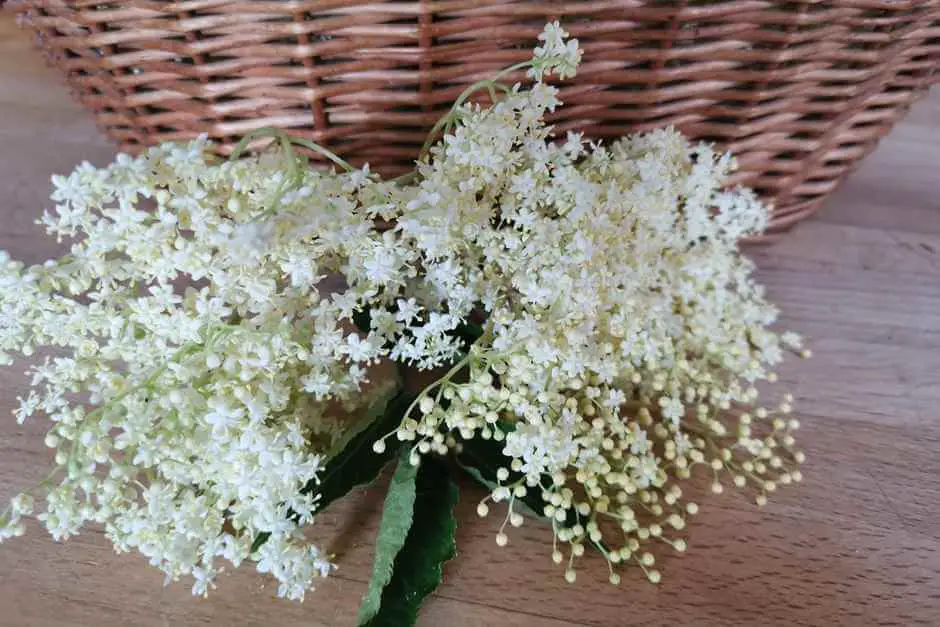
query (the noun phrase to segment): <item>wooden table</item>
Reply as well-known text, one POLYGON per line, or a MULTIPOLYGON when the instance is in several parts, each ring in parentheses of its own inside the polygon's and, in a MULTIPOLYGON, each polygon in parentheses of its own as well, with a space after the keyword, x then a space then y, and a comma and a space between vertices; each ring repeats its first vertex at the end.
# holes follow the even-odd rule
MULTIPOLYGON (((689 528, 690 549, 685 556, 662 560, 663 583, 655 588, 632 572, 617 589, 607 583, 602 562, 584 566, 575 585, 566 585, 545 544, 550 533, 533 523, 515 532, 502 550, 494 543, 496 516, 482 521, 472 513, 480 493, 465 491, 460 513, 459 558, 446 567, 446 582, 424 610, 423 625, 560 627, 566 625, 820 625, 940 625, 940 177, 940 92, 914 108, 913 113, 819 213, 776 245, 753 251, 772 299, 782 306, 784 324, 810 336, 816 357, 784 368, 781 379, 797 391, 802 442, 809 457, 803 485, 781 491, 762 512, 737 493, 705 499, 702 513, 689 528)), ((376 491, 361 493, 317 521, 326 545, 340 555, 340 570, 302 605, 275 600, 273 587, 247 569, 223 576, 208 599, 191 598, 187 585, 162 586, 162 577, 136 555, 116 556, 100 531, 91 528, 64 545, 57 545, 33 522, 26 537, 0 545, 0 626, 130 625, 351 626, 366 580, 379 503, 376 491)), ((68 171, 82 159, 105 164, 114 152, 12 22, 10 14, 0 13, 0 247, 32 263, 60 250, 32 221, 47 204, 49 174, 68 171)), ((43 477, 51 465, 50 452, 42 446, 43 419, 18 426, 11 416, 0 421, 0 501, 43 477)), ((19 367, 0 373, 0 414, 7 417, 25 383, 19 367)))

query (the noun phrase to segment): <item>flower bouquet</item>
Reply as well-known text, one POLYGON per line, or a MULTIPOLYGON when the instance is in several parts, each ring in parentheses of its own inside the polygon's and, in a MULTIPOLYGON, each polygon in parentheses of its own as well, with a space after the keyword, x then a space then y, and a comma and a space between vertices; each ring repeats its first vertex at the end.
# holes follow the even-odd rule
POLYGON ((582 52, 557 23, 547 25, 532 58, 468 89, 436 127, 413 173, 391 181, 350 165, 318 145, 274 131, 249 135, 227 161, 211 155, 206 139, 156 147, 135 158, 122 154, 104 170, 83 164, 67 177, 53 177, 55 210, 41 218, 50 234, 73 241, 69 255, 28 268, 4 255, 0 264, 0 356, 33 355, 31 387, 14 412, 20 422, 39 412, 53 422, 44 442, 55 451, 55 467, 44 482, 14 498, 0 521, 0 539, 20 535, 38 490, 46 501, 38 517, 57 541, 75 534, 89 521, 102 525, 117 551, 137 550, 172 581, 187 576, 195 594, 207 594, 223 564, 249 563, 278 581, 278 595, 297 600, 336 567, 304 534, 320 510, 394 466, 375 547, 374 570, 358 616, 361 625, 409 625, 441 577, 442 564, 454 555, 455 472, 465 472, 488 489, 476 511, 503 517, 496 544, 526 520, 552 528, 553 544, 547 552, 568 582, 575 582, 578 559, 589 549, 605 557, 613 585, 631 568, 657 583, 655 548, 685 551, 684 528, 698 507, 680 486, 701 468, 718 494, 728 485, 751 490, 759 506, 776 487, 800 480, 790 396, 759 404, 756 383, 769 380, 786 349, 805 356, 798 335, 770 331, 776 315, 737 248, 740 237, 761 232, 768 213, 751 191, 721 187, 735 160, 669 129, 627 137, 604 146, 572 134, 556 139, 543 117, 561 103, 547 77, 574 75, 582 52), (298 146, 330 158, 338 168, 330 172, 310 169, 298 146), (504 76, 526 69, 530 85, 503 84, 504 76), (478 90, 489 91, 490 107, 470 103, 478 90))

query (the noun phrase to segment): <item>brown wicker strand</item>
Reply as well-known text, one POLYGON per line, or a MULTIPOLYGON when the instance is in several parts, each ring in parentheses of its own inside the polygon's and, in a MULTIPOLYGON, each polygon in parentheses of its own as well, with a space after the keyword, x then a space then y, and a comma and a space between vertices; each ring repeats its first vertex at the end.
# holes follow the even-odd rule
POLYGON ((773 228, 780 231, 810 214, 940 76, 940 0, 374 0, 214 0, 162 1, 22 0, 13 3, 53 63, 61 69, 77 97, 96 114, 98 123, 127 150, 208 133, 225 155, 243 133, 271 125, 326 145, 354 164, 366 163, 389 176, 410 170, 428 131, 466 86, 528 56, 544 21, 557 18, 582 44, 586 59, 577 77, 561 86, 565 105, 551 118, 558 131, 577 130, 600 139, 667 125, 735 152, 741 166, 732 181, 756 188, 774 207, 773 228))

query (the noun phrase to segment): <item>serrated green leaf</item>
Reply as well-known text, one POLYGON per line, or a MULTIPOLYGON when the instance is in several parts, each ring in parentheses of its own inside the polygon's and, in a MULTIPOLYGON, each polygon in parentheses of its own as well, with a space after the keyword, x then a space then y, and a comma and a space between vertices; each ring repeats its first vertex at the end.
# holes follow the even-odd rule
POLYGON ((413 523, 404 546, 396 557, 392 578, 383 592, 379 611, 371 620, 359 624, 369 627, 407 627, 415 624, 421 603, 441 583, 443 564, 456 554, 454 535, 456 526, 453 510, 458 498, 457 486, 452 482, 443 463, 432 458, 425 457, 419 469, 416 481, 416 495, 413 523))
POLYGON ((391 480, 384 504, 380 525, 376 541, 372 572, 367 591, 363 598, 358 617, 359 624, 366 623, 374 617, 380 609, 383 590, 392 578, 392 570, 396 557, 405 543, 413 521, 418 468, 410 463, 410 450, 406 448, 399 457, 396 470, 391 480))

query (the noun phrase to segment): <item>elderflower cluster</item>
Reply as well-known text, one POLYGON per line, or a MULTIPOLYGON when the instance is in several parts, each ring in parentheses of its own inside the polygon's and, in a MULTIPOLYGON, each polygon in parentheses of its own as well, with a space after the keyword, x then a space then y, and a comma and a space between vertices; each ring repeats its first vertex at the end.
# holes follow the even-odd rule
MULTIPOLYGON (((0 346, 5 362, 14 351, 29 355, 47 346, 30 368, 32 390, 18 401, 17 421, 41 412, 53 422, 45 443, 55 450, 56 468, 46 481, 46 508, 38 517, 57 540, 76 534, 87 521, 102 524, 118 551, 138 550, 172 580, 190 574, 196 594, 206 593, 224 559, 236 566, 249 559, 279 580, 281 595, 298 599, 332 564, 301 536, 317 506, 316 484, 324 453, 343 430, 343 414, 356 413, 370 400, 361 390, 370 366, 386 353, 379 332, 366 337, 350 332, 344 321, 375 293, 391 260, 401 256, 386 239, 374 232, 364 205, 385 194, 380 185, 358 173, 336 176, 309 171, 280 199, 281 212, 269 216, 269 202, 287 176, 276 161, 262 159, 215 163, 203 138, 185 146, 164 145, 134 159, 123 155, 104 170, 82 165, 68 177, 54 177, 56 210, 42 218, 50 234, 75 239, 68 256, 29 268, 4 256, 0 265, 0 346), (348 285, 340 291, 328 279, 346 268, 348 285), (252 541, 260 534, 271 534, 264 544, 252 551, 252 541)), ((33 510, 32 498, 23 494, 14 499, 1 534, 8 536, 22 533, 22 517, 33 510)))
MULTIPOLYGON (((552 520, 556 544, 553 560, 567 562, 566 579, 575 579, 574 561, 591 544, 607 557, 612 583, 620 581, 614 565, 634 562, 653 582, 660 580, 647 544, 660 542, 683 552, 686 542, 676 536, 698 505, 684 500, 681 484, 699 466, 711 474, 713 493, 729 485, 753 488, 759 506, 776 487, 800 480, 803 455, 794 449, 792 399, 788 394, 775 408, 761 405, 755 384, 777 379, 773 370, 787 349, 805 356, 798 335, 769 330, 777 314, 751 276, 753 264, 738 254, 737 240, 763 230, 768 213, 750 190, 722 187, 735 162, 706 144, 692 144, 671 128, 627 137, 608 146, 586 145, 577 133, 554 143, 542 116, 559 105, 556 89, 539 82, 526 92, 515 89, 491 109, 465 107, 456 128, 420 167, 421 180, 397 225, 402 238, 420 250, 428 290, 446 297, 446 308, 463 316, 476 305, 487 317, 483 335, 457 368, 428 388, 417 403, 420 416, 406 419, 396 436, 415 443, 415 454, 457 452, 475 438, 501 441, 506 460, 488 500, 508 502, 506 521, 517 527, 531 501, 546 504, 536 514, 552 520)), ((558 49, 557 31, 549 27, 542 38, 558 49)), ((496 542, 508 542, 502 528, 496 542)))
MULTIPOLYGON (((412 443, 412 458, 459 451, 478 439, 499 442, 505 459, 488 500, 508 503, 507 523, 522 525, 524 507, 536 501, 555 531, 554 561, 567 561, 566 578, 588 543, 600 549, 612 567, 632 561, 658 581, 647 544, 656 540, 684 550, 679 533, 698 506, 684 500, 680 484, 699 466, 712 473, 715 493, 729 484, 756 489, 758 504, 779 485, 799 480, 789 397, 773 408, 759 404, 755 383, 771 379, 785 349, 800 351, 800 337, 769 330, 776 315, 737 249, 737 239, 762 230, 767 213, 750 190, 722 188, 734 160, 669 129, 626 137, 607 146, 585 143, 577 133, 557 141, 543 117, 562 103, 544 75, 573 76, 582 53, 557 23, 547 25, 531 63, 532 87, 485 85, 503 96, 489 108, 459 102, 446 119, 447 132, 406 180, 384 181, 366 168, 336 173, 307 170, 292 153, 219 161, 202 138, 187 145, 165 145, 97 169, 85 163, 67 177, 54 177, 56 208, 41 219, 52 235, 73 240, 69 255, 31 267, 0 257, 0 359, 9 364, 14 352, 33 357, 31 390, 19 400, 18 421, 40 413, 52 421, 45 443, 55 451, 55 469, 41 485, 46 503, 37 516, 57 540, 75 535, 88 521, 102 525, 118 551, 138 550, 172 580, 190 575, 194 593, 205 594, 226 561, 236 567, 246 560, 278 580, 280 595, 297 599, 333 566, 303 535, 318 509, 317 480, 348 426, 399 381, 371 381, 379 361, 447 373, 419 394, 391 438, 412 443)), ((0 521, 0 540, 23 533, 22 519, 37 509, 30 491, 15 497, 0 521)))

